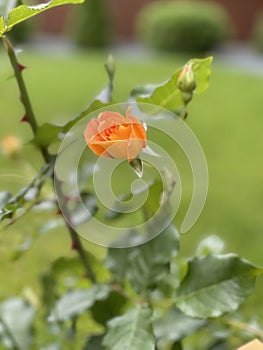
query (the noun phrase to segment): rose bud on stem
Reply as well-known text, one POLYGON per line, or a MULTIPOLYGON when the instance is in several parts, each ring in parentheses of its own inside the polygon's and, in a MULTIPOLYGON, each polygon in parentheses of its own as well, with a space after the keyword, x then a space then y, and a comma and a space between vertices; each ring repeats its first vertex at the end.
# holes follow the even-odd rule
POLYGON ((184 66, 179 75, 177 83, 179 88, 181 92, 182 99, 184 103, 184 108, 182 108, 182 114, 183 119, 186 119, 187 115, 186 106, 191 100, 193 96, 193 93, 196 87, 196 84, 194 72, 191 64, 188 64, 184 66))

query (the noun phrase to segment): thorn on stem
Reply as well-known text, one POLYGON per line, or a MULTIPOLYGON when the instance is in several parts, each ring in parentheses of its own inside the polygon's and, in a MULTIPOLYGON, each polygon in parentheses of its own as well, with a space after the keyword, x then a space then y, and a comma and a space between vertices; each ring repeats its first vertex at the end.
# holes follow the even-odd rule
POLYGON ((21 122, 29 122, 28 117, 27 115, 24 115, 21 120, 21 122))
POLYGON ((55 216, 61 216, 62 214, 60 207, 59 210, 58 208, 55 214, 55 216))
POLYGON ((71 249, 73 250, 77 250, 78 246, 78 244, 76 240, 72 240, 71 249))
POLYGON ((18 62, 18 67, 20 72, 24 71, 23 70, 27 68, 27 67, 19 63, 18 62))

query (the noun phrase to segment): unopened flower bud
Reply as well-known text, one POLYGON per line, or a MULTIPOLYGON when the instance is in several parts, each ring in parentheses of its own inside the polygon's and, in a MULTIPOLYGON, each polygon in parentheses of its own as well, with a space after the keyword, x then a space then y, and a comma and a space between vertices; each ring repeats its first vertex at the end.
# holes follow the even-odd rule
POLYGON ((110 78, 111 79, 113 79, 115 74, 115 64, 113 56, 110 54, 108 57, 106 64, 105 62, 105 67, 110 78))
POLYGON ((191 65, 189 64, 188 64, 184 66, 179 75, 178 80, 178 86, 181 91, 181 92, 192 93, 196 87, 194 72, 191 65))
POLYGON ((10 135, 3 138, 1 144, 1 150, 2 154, 10 158, 16 158, 20 153, 22 148, 22 144, 20 139, 17 137, 13 135, 10 135))

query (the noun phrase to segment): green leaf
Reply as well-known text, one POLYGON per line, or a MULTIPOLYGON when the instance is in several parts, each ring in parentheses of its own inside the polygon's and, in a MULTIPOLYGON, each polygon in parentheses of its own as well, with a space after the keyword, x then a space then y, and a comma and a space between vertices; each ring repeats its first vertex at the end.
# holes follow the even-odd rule
POLYGON ((63 132, 63 126, 61 126, 49 123, 46 123, 42 125, 37 129, 36 134, 33 140, 34 143, 38 146, 47 147, 55 140, 59 140, 59 134, 63 132))
POLYGON ((103 336, 99 335, 97 336, 92 336, 88 341, 83 350, 102 350, 104 349, 102 344, 103 338, 103 336))
POLYGON ((104 285, 95 285, 89 289, 77 289, 69 291, 62 296, 57 302, 53 310, 49 316, 48 319, 49 322, 65 321, 73 318, 84 313, 88 309, 94 304, 96 300, 100 300, 106 298, 110 290, 108 286, 104 285))
POLYGON ((197 88, 196 86, 195 93, 200 94, 202 93, 208 88, 209 84, 209 80, 211 73, 211 66, 213 58, 213 57, 210 56, 205 59, 191 59, 188 64, 192 64, 192 68, 194 72, 197 88))
POLYGON ((143 86, 137 86, 132 90, 130 95, 132 99, 137 99, 135 98, 139 96, 142 97, 149 97, 152 93, 153 95, 154 90, 156 89, 157 85, 151 84, 147 84, 143 86))
POLYGON ((109 330, 104 339, 103 344, 107 350, 136 350, 140 349, 147 350, 155 350, 155 339, 153 333, 151 321, 152 315, 151 309, 147 306, 137 305, 136 308, 131 310, 127 313, 121 316, 115 318, 111 320, 108 324, 109 330))
POLYGON ((96 201, 96 198, 93 193, 87 192, 85 192, 80 194, 80 199, 75 201, 75 203, 70 203, 75 205, 74 206, 70 211, 70 221, 73 225, 77 226, 86 222, 91 219, 98 209, 96 201), (83 203, 85 207, 83 209, 83 203))
POLYGON ((5 22, 4 17, 0 17, 0 36, 1 38, 4 34, 6 29, 5 26, 5 22))
POLYGON ((181 343, 179 342, 177 342, 173 344, 170 350, 183 350, 183 347, 181 343))
POLYGON ((193 333, 197 330, 205 325, 206 321, 194 318, 189 317, 179 310, 174 308, 168 312, 168 314, 159 318, 154 321, 154 333, 156 337, 157 337, 161 344, 167 344, 167 342, 177 342, 181 340, 185 337, 193 333))
POLYGON ((236 310, 239 306, 252 291, 254 286, 255 280, 257 275, 263 272, 263 270, 256 267, 247 261, 233 254, 219 255, 210 255, 198 257, 191 260, 188 265, 188 271, 178 290, 178 296, 175 300, 175 305, 189 316, 203 318, 218 317, 225 313, 236 310))
POLYGON ((18 207, 24 204, 24 202, 34 200, 37 196, 39 192, 42 187, 51 176, 53 172, 53 167, 49 164, 45 164, 40 170, 39 172, 33 180, 27 186, 23 188, 13 197, 9 200, 8 205, 10 204, 16 207, 18 207))
POLYGON ((38 146, 48 147, 53 142, 61 140, 65 135, 75 124, 86 116, 90 113, 99 109, 107 106, 113 103, 104 103, 96 99, 91 103, 87 109, 86 109, 76 117, 71 120, 67 123, 62 125, 57 125, 50 123, 45 123, 39 127, 37 131, 35 136, 32 141, 34 143, 38 146))
POLYGON ((51 311, 55 303, 56 297, 56 280, 49 274, 45 273, 40 275, 40 280, 41 288, 42 294, 41 292, 41 297, 43 305, 43 309, 45 310, 45 314, 47 317, 51 311))
POLYGON ((135 291, 140 292, 153 291, 151 290, 157 289, 161 281, 165 280, 170 271, 170 261, 177 255, 179 246, 179 235, 176 229, 171 225, 160 235, 152 240, 137 248, 133 248, 128 257, 128 261, 129 263, 127 271, 127 279, 129 280, 135 291))
MULTIPOLYGON (((69 288, 75 289, 89 287, 89 282, 85 275, 85 270, 82 263, 78 257, 60 257, 51 264, 50 268, 42 277, 42 287, 43 289, 42 294, 45 299, 45 306, 52 307, 54 306, 54 302, 58 295, 64 295, 69 288)), ((104 266, 98 258, 89 251, 90 264, 99 282, 100 281, 105 281, 106 278, 108 280, 109 272, 104 266)))
POLYGON ((15 214, 17 209, 22 208, 27 202, 31 202, 37 198, 42 187, 50 177, 53 171, 51 164, 45 164, 41 169, 35 178, 25 187, 20 190, 15 196, 11 197, 8 192, 2 192, 0 196, 2 199, 0 206, 2 206, 0 209, 0 221, 9 218, 13 218, 15 214), (4 203, 6 208, 3 208, 4 203))
MULTIPOLYGON (((178 78, 182 68, 180 68, 172 75, 170 79, 159 85, 156 85, 155 88, 151 85, 144 87, 136 88, 132 93, 133 97, 138 92, 137 98, 137 102, 142 103, 146 103, 156 105, 167 109, 173 111, 177 110, 184 105, 180 91, 177 84, 178 78), (141 91, 144 93, 141 95, 141 91)), ((195 79, 197 87, 194 93, 202 93, 207 89, 209 82, 208 82, 211 71, 210 66, 212 61, 212 57, 209 57, 205 59, 192 59, 186 63, 192 65, 193 70, 195 75, 195 79)))
POLYGON ((3 221, 4 219, 8 219, 12 218, 13 214, 13 211, 12 210, 2 209, 0 211, 0 221, 3 221))
POLYGON ((12 196, 11 195, 8 191, 2 191, 4 192, 0 192, 0 210, 4 209, 12 196))
POLYGON ((83 0, 51 0, 51 1, 33 6, 20 5, 9 12, 9 15, 6 21, 6 23, 4 22, 3 17, 1 17, 0 26, 0 31, 1 37, 6 32, 12 29, 13 26, 40 13, 47 10, 60 5, 69 4, 75 4, 82 3, 85 1, 83 0))
POLYGON ((145 291, 157 288, 160 281, 166 278, 170 270, 170 261, 177 255, 179 247, 179 235, 174 226, 170 225, 167 229, 162 232, 159 236, 140 246, 129 248, 120 249, 116 248, 109 248, 108 255, 106 261, 106 266, 114 273, 117 280, 121 280, 126 277, 137 292, 145 291))
MULTIPOLYGON (((155 179, 147 183, 136 189, 136 195, 138 199, 142 195, 148 192, 147 198, 141 209, 148 213, 151 216, 159 209, 161 198, 163 191, 163 182, 159 179, 155 179)), ((123 215, 123 202, 126 209, 127 207, 126 201, 130 200, 134 196, 134 192, 128 192, 130 193, 120 195, 117 201, 113 203, 112 209, 107 211, 105 215, 107 219, 114 219, 119 217, 123 215)))
POLYGON ((94 305, 92 306, 91 311, 93 318, 95 321, 104 325, 111 319, 120 314, 127 301, 127 299, 124 295, 117 291, 113 290, 112 290, 105 299, 96 301, 94 305))
POLYGON ((17 2, 17 0, 1 0, 0 5, 0 16, 6 17, 10 11, 12 9, 16 6, 17 2))
MULTIPOLYGON (((154 223, 155 227, 165 220, 165 217, 167 217, 168 209, 168 205, 164 206, 169 198, 170 194, 169 192, 171 188, 171 179, 168 175, 167 171, 162 171, 162 176, 156 172, 149 163, 143 161, 144 167, 144 178, 146 182, 136 189, 136 192, 130 192, 123 194, 118 197, 118 201, 114 202, 111 210, 106 211, 105 215, 107 219, 115 219, 123 215, 123 213, 128 207, 126 201, 131 200, 135 194, 137 201, 142 195, 142 199, 148 191, 147 198, 141 208, 142 212, 149 218, 151 217, 159 210, 158 215, 154 217, 156 219, 154 223), (123 211, 123 204, 125 209, 123 211), (149 177, 147 181, 147 177, 149 177)), ((125 242, 123 238, 122 241, 117 243, 122 245, 120 246, 125 246, 125 242)), ((147 231, 151 232, 151 227, 149 227, 147 231)))
POLYGON ((83 267, 79 259, 75 257, 71 258, 67 257, 61 257, 57 259, 52 263, 50 271, 50 275, 56 279, 57 280, 62 277, 63 279, 67 276, 81 276, 83 273, 83 267))
MULTIPOLYGON (((67 257, 60 257, 53 262, 50 266, 49 270, 42 274, 41 275, 42 300, 44 305, 46 314, 49 315, 51 312, 56 302, 57 295, 63 295, 67 291, 69 287, 73 288, 73 287, 77 288, 78 282, 83 283, 83 279, 84 269, 82 264, 79 258, 75 257, 71 258, 67 257)), ((83 285, 80 286, 83 287, 83 285)))
POLYGON ((23 300, 19 298, 11 298, 0 304, 0 324, 2 327, 2 336, 4 343, 11 345, 11 348, 16 348, 21 350, 25 350, 29 349, 32 342, 32 325, 34 317, 35 311, 33 307, 28 304, 23 300))
MULTIPOLYGON (((231 350, 232 348, 227 340, 228 339, 223 339, 219 337, 219 338, 215 340, 210 344, 208 346, 205 350, 231 350)), ((255 350, 255 348, 253 349, 255 350)))
POLYGON ((55 342, 57 343, 52 343, 47 345, 43 347, 42 346, 40 350, 61 350, 61 346, 59 342, 55 342))
POLYGON ((109 248, 108 250, 108 254, 105 261, 105 266, 113 273, 115 278, 118 282, 123 280, 124 279, 126 275, 126 271, 128 267, 128 263, 127 258, 131 250, 130 248, 109 248))

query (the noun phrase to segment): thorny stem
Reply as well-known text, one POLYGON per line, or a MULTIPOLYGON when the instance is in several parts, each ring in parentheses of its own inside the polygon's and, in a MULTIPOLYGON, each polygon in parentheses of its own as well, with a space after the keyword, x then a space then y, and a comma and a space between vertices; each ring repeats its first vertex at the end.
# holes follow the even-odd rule
POLYGON ((74 243, 74 248, 78 253, 80 257, 85 268, 87 274, 90 279, 93 283, 96 283, 96 278, 94 273, 87 255, 87 253, 82 244, 78 234, 76 232, 67 222, 67 227, 71 237, 72 243, 73 245, 74 243))
MULTIPOLYGON (((14 71, 15 78, 17 82, 20 94, 21 101, 25 109, 26 118, 31 128, 34 135, 36 135, 39 128, 37 122, 30 100, 24 80, 22 74, 21 66, 18 62, 14 47, 10 41, 7 36, 3 36, 3 40, 4 44, 6 50, 11 64, 14 71)), ((64 217, 75 251, 77 251, 85 269, 88 276, 93 282, 96 282, 96 278, 89 261, 89 258, 85 250, 77 233, 68 223, 64 217)), ((40 151, 44 159, 46 164, 52 163, 52 156, 48 152, 47 148, 43 146, 39 146, 40 151)), ((62 190, 59 195, 63 195, 62 190)))
POLYGON ((70 224, 70 215, 69 215, 66 203, 66 199, 64 195, 63 194, 61 187, 61 183, 59 179, 58 180, 55 174, 54 177, 54 181, 56 190, 56 194, 58 198, 63 198, 63 201, 60 202, 60 208, 64 215, 64 219, 69 233, 71 237, 72 242, 72 246, 78 253, 81 259, 86 271, 89 278, 95 283, 96 281, 95 275, 92 268, 86 252, 82 244, 78 234, 76 232, 70 224))
MULTIPOLYGON (((19 88, 21 101, 24 106, 26 113, 27 120, 31 127, 33 133, 36 134, 38 129, 38 126, 33 110, 29 97, 25 84, 22 74, 21 70, 14 48, 11 43, 7 36, 3 36, 3 40, 5 48, 9 57, 11 64, 13 68, 16 80, 19 88)), ((50 158, 47 151, 44 147, 41 147, 40 150, 43 157, 47 164, 49 162, 50 158)))

